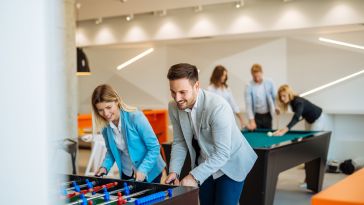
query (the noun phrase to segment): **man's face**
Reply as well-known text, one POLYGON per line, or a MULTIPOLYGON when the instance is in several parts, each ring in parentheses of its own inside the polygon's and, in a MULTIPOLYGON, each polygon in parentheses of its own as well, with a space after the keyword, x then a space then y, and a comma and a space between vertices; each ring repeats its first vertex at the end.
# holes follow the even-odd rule
POLYGON ((198 81, 193 85, 191 85, 190 81, 186 78, 181 78, 183 79, 172 80, 168 81, 170 82, 170 89, 172 98, 175 100, 179 109, 182 110, 189 108, 192 108, 196 100, 198 94, 199 88, 199 81, 198 81))
POLYGON ((259 83, 263 82, 262 81, 262 72, 254 72, 252 73, 252 77, 254 81, 254 82, 259 83))

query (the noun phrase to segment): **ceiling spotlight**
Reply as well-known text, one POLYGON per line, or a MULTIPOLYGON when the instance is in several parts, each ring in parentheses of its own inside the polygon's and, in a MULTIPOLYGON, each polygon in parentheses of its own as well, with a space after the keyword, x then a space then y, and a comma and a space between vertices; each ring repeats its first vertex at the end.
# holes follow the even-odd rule
POLYGON ((102 17, 99 17, 95 22, 95 24, 101 24, 103 20, 102 17))
POLYGON ((195 12, 200 12, 204 9, 203 8, 200 4, 198 7, 197 5, 194 9, 195 12))
POLYGON ((245 1, 243 0, 239 0, 241 1, 236 1, 235 4, 235 8, 240 8, 244 6, 245 5, 245 1))
POLYGON ((121 3, 123 3, 127 2, 127 0, 120 0, 121 3))
POLYGON ((133 14, 129 14, 131 15, 126 16, 126 20, 129 21, 133 20, 134 19, 134 15, 133 14))

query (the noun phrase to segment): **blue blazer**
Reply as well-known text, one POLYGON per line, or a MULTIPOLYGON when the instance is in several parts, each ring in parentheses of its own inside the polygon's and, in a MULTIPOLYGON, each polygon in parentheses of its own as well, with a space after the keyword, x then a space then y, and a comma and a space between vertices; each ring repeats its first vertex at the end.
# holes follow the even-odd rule
MULTIPOLYGON (((153 181, 162 171, 165 167, 165 163, 160 154, 160 145, 154 132, 151 126, 143 113, 139 111, 127 112, 121 109, 120 111, 121 129, 130 157, 131 161, 136 169, 146 175, 146 180, 149 182, 153 181)), ((109 124, 102 130, 107 150, 102 166, 106 168, 108 172, 116 161, 116 163, 119 170, 120 178, 122 175, 123 165, 121 162, 121 156, 113 137, 114 134, 112 129, 109 124)))

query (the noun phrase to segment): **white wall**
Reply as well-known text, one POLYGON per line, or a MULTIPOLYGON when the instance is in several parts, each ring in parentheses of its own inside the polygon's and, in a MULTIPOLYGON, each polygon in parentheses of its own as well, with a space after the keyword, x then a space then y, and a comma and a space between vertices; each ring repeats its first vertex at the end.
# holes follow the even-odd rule
MULTIPOLYGON (((93 75, 79 78, 79 105, 81 114, 90 112, 90 95, 98 83, 108 83, 114 86, 129 104, 148 109, 167 108, 167 104, 170 99, 166 74, 169 67, 175 63, 184 62, 195 64, 200 70, 200 79, 202 87, 207 87, 211 73, 215 65, 222 64, 226 66, 229 71, 229 84, 240 108, 244 111, 245 107, 243 95, 246 83, 251 79, 250 68, 253 63, 260 63, 263 67, 265 77, 273 79, 276 86, 286 83, 291 84, 296 91, 300 93, 357 71, 364 66, 362 59, 363 54, 350 50, 332 47, 317 42, 291 38, 262 38, 258 39, 244 39, 205 41, 193 43, 187 43, 157 44, 153 53, 120 71, 115 70, 117 65, 150 47, 122 48, 92 47, 84 49, 90 60, 93 75)), ((339 113, 350 114, 359 112, 363 113, 364 92, 360 92, 364 82, 364 76, 359 76, 351 80, 306 97, 323 108, 326 112, 334 114, 339 113)), ((279 124, 281 128, 289 119, 285 117, 281 117, 279 124)), ((338 141, 333 140, 333 150, 337 145, 338 141)), ((337 154, 330 152, 330 157, 338 157, 337 154)), ((303 125, 297 125, 295 129, 302 129, 303 125)), ((354 126, 355 130, 360 130, 361 126, 354 126)), ((356 155, 358 150, 354 151, 347 148, 356 155)), ((336 127, 331 127, 335 134, 336 127)), ((347 118, 349 125, 352 121, 347 118)), ((337 124, 337 117, 333 120, 337 124)))

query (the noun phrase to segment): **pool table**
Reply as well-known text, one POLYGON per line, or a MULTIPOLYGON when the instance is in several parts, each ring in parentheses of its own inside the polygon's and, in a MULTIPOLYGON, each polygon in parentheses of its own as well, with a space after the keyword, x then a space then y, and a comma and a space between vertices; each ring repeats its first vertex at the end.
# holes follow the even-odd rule
POLYGON ((258 159, 245 180, 244 188, 240 200, 240 204, 248 205, 252 204, 257 205, 272 205, 274 201, 274 197, 278 176, 282 172, 300 164, 305 163, 305 167, 307 188, 315 192, 321 191, 324 174, 331 132, 321 131, 289 131, 284 135, 279 137, 273 136, 268 136, 267 133, 273 130, 255 130, 254 132, 243 130, 242 133, 258 155, 258 159))

